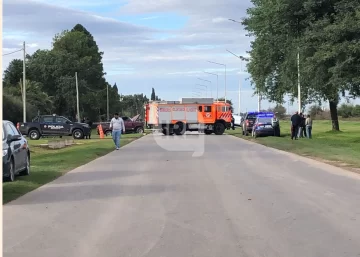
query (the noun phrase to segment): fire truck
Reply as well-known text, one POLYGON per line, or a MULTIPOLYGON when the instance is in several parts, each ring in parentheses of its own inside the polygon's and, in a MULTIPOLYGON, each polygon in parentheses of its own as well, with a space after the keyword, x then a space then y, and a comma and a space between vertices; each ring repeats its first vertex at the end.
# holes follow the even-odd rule
POLYGON ((202 131, 206 134, 209 135, 213 133, 217 135, 222 135, 226 129, 230 129, 231 125, 231 120, 232 114, 230 105, 224 101, 216 101, 212 98, 183 98, 179 101, 152 101, 145 105, 145 120, 148 127, 155 129, 160 129, 164 135, 182 135, 187 131, 202 131))

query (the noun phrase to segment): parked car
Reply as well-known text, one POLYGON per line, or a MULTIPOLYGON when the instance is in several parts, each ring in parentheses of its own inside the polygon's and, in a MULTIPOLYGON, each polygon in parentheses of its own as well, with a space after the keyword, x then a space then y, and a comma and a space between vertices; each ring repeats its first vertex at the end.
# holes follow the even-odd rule
MULTIPOLYGON (((144 122, 139 120, 140 116, 141 115, 136 115, 135 117, 131 118, 125 116, 121 118, 124 120, 125 128, 125 132, 127 133, 131 132, 140 133, 144 133, 144 122)), ((110 122, 102 122, 99 124, 101 124, 103 131, 106 136, 110 136, 112 134, 112 130, 110 127, 110 122)), ((100 134, 99 130, 99 126, 98 124, 97 130, 97 134, 100 134)))
POLYGON ((16 175, 30 175, 30 151, 27 140, 25 139, 12 122, 5 120, 3 122, 3 180, 13 182, 16 175))
POLYGON ((276 118, 276 123, 274 119, 275 115, 272 113, 268 113, 266 114, 262 114, 258 115, 256 120, 254 123, 252 131, 252 136, 256 138, 256 137, 261 136, 275 136, 280 137, 280 125, 278 120, 276 118))
POLYGON ((73 136, 74 139, 82 139, 86 137, 90 138, 91 134, 91 129, 88 124, 84 123, 73 122, 66 118, 62 116, 54 115, 39 115, 30 122, 23 123, 21 122, 17 124, 21 133, 27 136, 33 140, 37 140, 44 136, 73 136))

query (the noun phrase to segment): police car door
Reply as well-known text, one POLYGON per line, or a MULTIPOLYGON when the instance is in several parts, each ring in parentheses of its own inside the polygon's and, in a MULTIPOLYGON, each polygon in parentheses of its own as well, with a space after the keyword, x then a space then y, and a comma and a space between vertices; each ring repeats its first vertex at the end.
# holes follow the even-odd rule
POLYGON ((43 135, 44 134, 52 134, 53 132, 52 128, 50 127, 54 125, 54 117, 52 116, 42 116, 40 122, 40 127, 43 135))
POLYGON ((64 135, 69 135, 70 133, 71 126, 69 121, 65 118, 61 116, 56 116, 55 121, 56 125, 56 129, 57 133, 64 135))

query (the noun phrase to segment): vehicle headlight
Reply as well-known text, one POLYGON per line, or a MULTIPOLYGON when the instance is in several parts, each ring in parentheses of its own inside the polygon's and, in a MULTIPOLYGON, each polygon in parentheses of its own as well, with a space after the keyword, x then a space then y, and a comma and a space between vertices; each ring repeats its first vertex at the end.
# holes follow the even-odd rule
POLYGON ((8 151, 9 150, 3 150, 3 157, 7 155, 8 151))

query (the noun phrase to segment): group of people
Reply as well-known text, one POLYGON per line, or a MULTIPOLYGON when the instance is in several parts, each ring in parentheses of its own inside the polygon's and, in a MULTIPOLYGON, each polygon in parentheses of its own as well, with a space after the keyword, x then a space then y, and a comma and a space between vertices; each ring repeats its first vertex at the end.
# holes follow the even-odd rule
POLYGON ((309 114, 305 119, 305 115, 303 113, 295 112, 295 114, 291 116, 291 139, 293 140, 297 140, 298 138, 302 138, 306 137, 310 139, 312 138, 312 120, 309 114))

